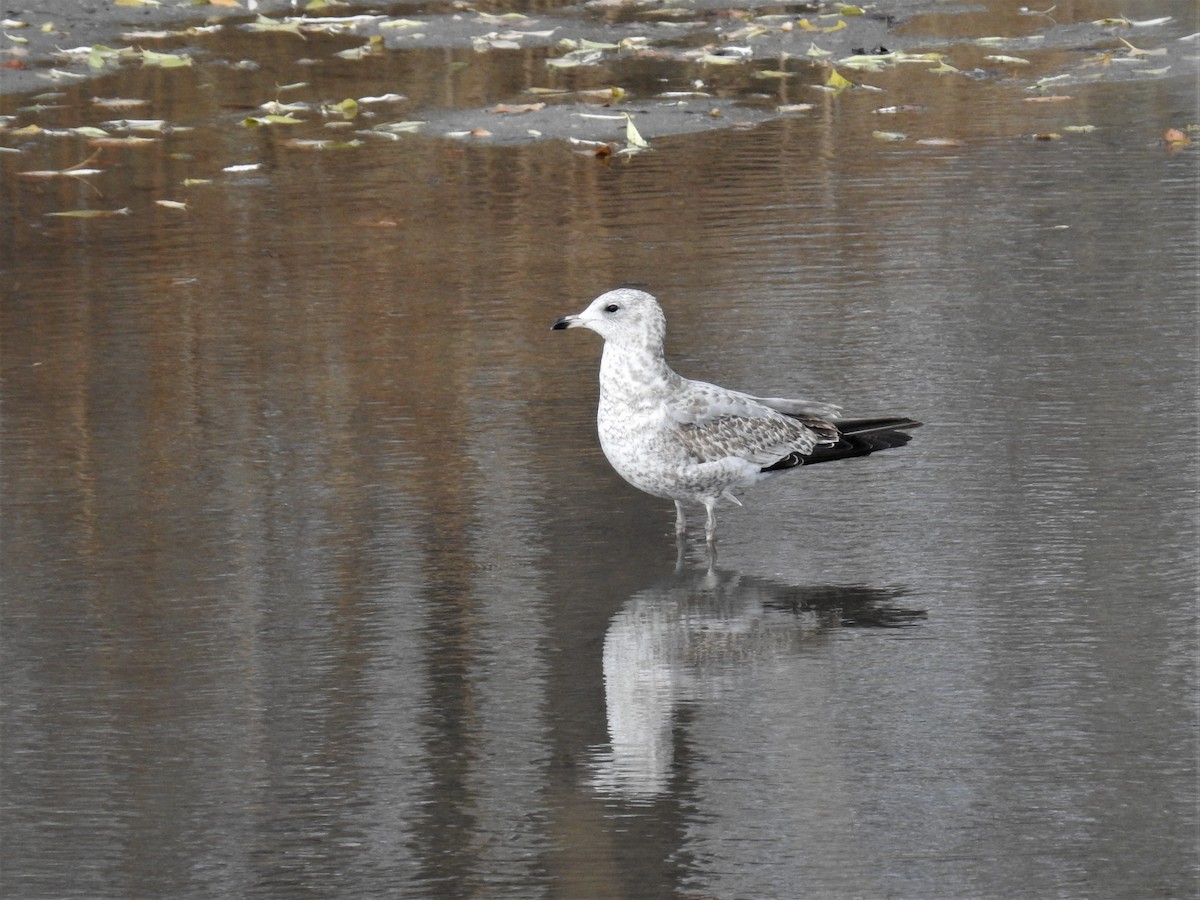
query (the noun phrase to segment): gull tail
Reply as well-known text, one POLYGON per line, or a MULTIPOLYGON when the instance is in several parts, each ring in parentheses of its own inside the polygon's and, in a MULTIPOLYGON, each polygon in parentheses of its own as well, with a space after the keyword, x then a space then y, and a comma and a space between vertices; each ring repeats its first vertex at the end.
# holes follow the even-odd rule
POLYGON ((792 453, 769 466, 763 468, 763 472, 780 471, 798 466, 865 456, 876 451, 902 447, 912 439, 907 431, 923 424, 907 417, 879 417, 881 418, 839 419, 831 423, 836 427, 837 437, 835 441, 818 444, 809 455, 803 456, 798 453, 792 453))

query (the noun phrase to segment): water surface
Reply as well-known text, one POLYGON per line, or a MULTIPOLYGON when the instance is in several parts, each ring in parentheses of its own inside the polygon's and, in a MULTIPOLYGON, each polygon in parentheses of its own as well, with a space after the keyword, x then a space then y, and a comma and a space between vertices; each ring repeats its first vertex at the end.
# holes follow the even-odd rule
POLYGON ((16 171, 68 167, 89 151, 65 138, 0 157, 3 381, 2 885, 19 897, 1185 897, 1197 892, 1196 153, 1168 151, 1159 136, 1194 115, 1194 80, 1170 77, 1075 86, 1065 104, 1028 104, 1018 82, 946 81, 900 129, 963 141, 943 148, 872 139, 880 108, 924 84, 901 72, 883 79, 890 94, 817 95, 810 115, 654 142, 654 151, 606 164, 554 141, 509 147, 413 135, 340 153, 307 153, 237 124, 240 70, 129 72, 67 91, 61 126, 102 118, 86 98, 137 93, 155 78, 152 113, 196 129, 109 155, 100 200, 78 179, 21 180, 16 171), (593 433, 599 344, 590 333, 551 333, 550 322, 624 280, 647 284, 669 313, 668 353, 682 373, 759 393, 830 399, 859 414, 902 412, 927 422, 905 450, 777 478, 724 511, 715 570, 694 532, 677 560, 671 505, 629 489, 607 467, 593 433), (130 215, 77 221, 43 214, 83 206, 130 209, 130 215), (1096 126, 1049 142, 1029 137, 1067 124, 1096 126))

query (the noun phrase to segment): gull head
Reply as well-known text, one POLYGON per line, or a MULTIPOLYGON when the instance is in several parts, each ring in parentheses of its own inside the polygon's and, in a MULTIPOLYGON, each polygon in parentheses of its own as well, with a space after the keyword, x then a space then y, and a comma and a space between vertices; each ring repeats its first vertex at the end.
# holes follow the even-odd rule
POLYGON ((632 346, 661 347, 665 336, 665 317, 656 299, 646 292, 628 288, 622 288, 607 292, 598 297, 580 314, 560 317, 552 326, 553 330, 581 327, 593 330, 607 341, 632 346))

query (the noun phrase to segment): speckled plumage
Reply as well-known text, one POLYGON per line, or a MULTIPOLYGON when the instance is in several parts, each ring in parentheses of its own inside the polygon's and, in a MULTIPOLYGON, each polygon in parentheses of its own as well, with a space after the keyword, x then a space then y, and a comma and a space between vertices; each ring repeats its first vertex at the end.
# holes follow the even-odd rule
POLYGON ((711 542, 715 536, 715 506, 721 498, 740 504, 731 491, 754 484, 776 472, 810 462, 861 455, 905 443, 909 436, 894 430, 920 425, 908 419, 853 420, 854 430, 838 428, 839 407, 809 401, 758 397, 681 377, 669 367, 664 357, 665 317, 654 296, 634 289, 619 289, 602 294, 578 315, 561 317, 553 328, 587 327, 606 339, 600 369, 600 394, 597 421, 602 450, 616 471, 628 482, 647 493, 676 501, 678 533, 685 529, 684 502, 703 503, 708 513, 706 533, 711 542))

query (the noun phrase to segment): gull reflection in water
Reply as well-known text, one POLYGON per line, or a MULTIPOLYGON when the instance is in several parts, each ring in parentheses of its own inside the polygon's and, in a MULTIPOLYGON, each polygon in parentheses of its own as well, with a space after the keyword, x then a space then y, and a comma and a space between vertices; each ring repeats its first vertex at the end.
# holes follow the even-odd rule
POLYGON ((633 596, 612 619, 602 649, 609 745, 593 748, 591 781, 598 792, 628 799, 649 799, 668 790, 674 756, 676 711, 682 703, 720 696, 723 683, 740 677, 748 667, 800 652, 842 627, 901 627, 920 623, 926 612, 894 605, 905 589, 849 585, 791 586, 713 569, 676 572, 674 576, 633 596))

